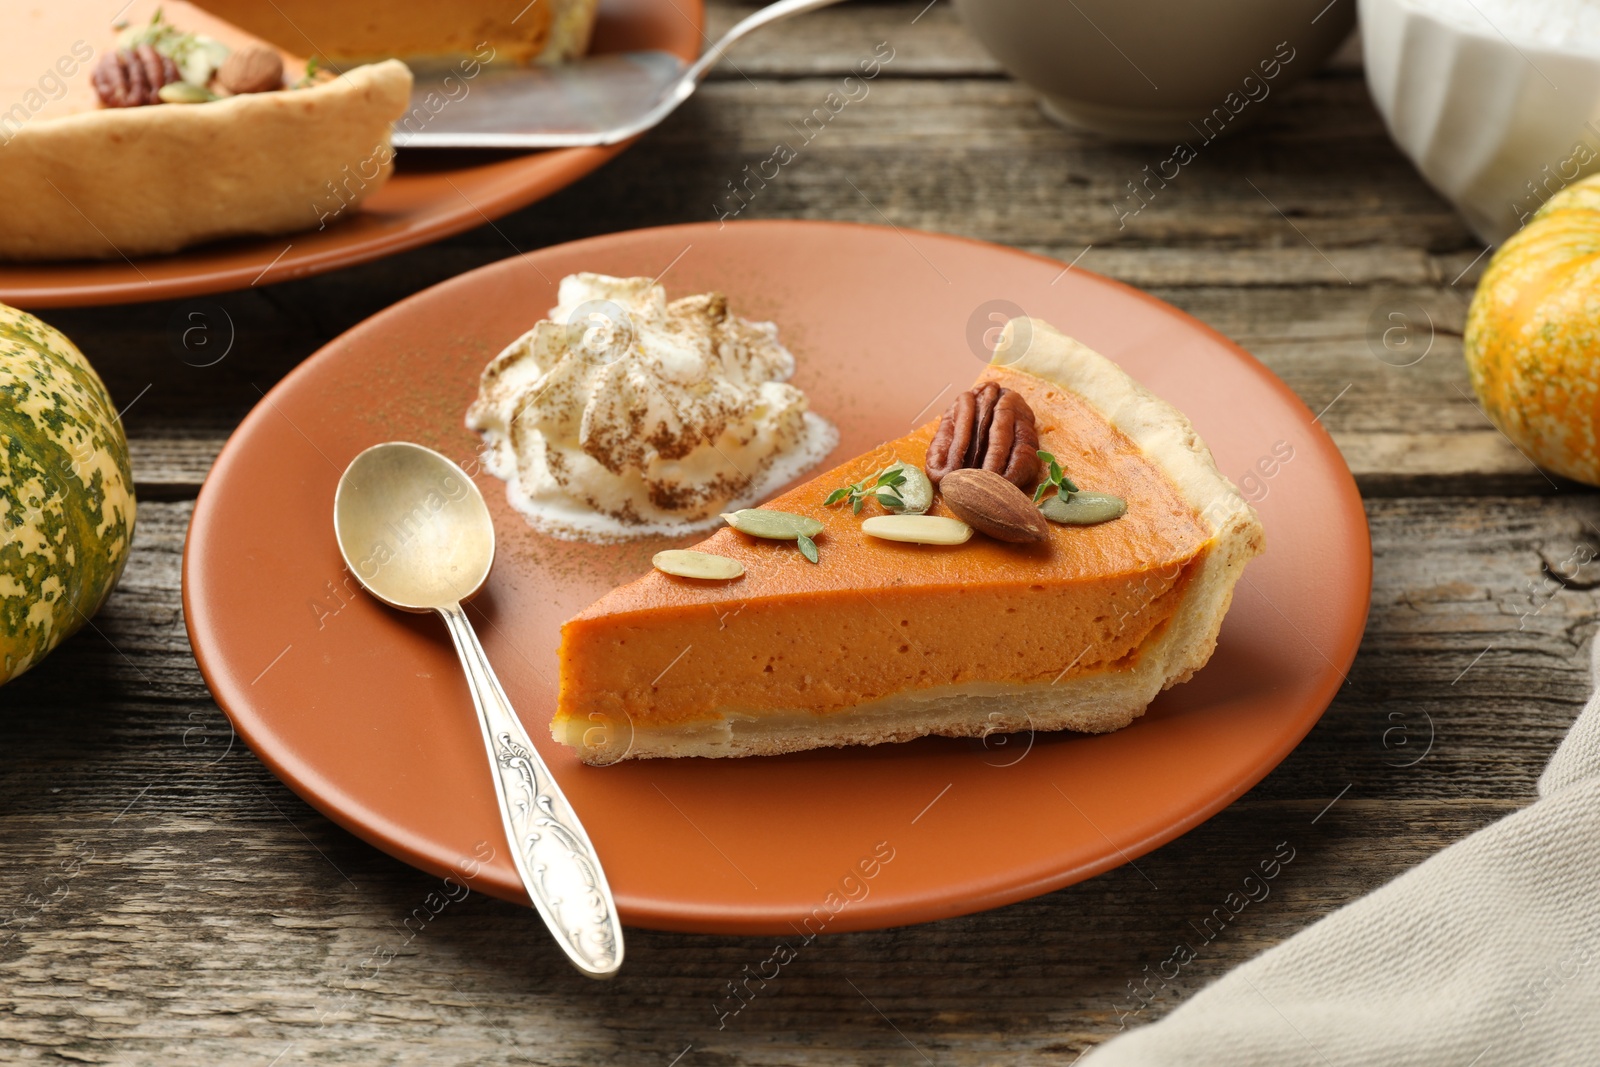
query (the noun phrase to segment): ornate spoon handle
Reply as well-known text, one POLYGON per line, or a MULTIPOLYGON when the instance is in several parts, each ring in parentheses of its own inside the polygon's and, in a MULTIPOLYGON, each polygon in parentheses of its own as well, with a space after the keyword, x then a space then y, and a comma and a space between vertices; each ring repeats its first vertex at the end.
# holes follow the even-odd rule
POLYGON ((464 667, 480 721, 505 830, 515 865, 534 905, 575 967, 592 978, 609 978, 617 972, 623 960, 623 937, 615 902, 589 837, 517 718, 461 606, 456 604, 440 609, 464 667))

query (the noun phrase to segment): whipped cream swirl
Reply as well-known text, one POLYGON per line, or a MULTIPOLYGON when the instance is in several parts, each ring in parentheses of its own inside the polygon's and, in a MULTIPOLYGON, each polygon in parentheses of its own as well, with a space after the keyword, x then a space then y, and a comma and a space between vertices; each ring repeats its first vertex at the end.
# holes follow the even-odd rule
POLYGON ((507 499, 540 531, 570 539, 604 541, 706 530, 718 525, 720 512, 754 504, 823 458, 839 441, 835 427, 809 410, 805 394, 787 382, 796 364, 771 323, 750 322, 729 314, 725 296, 712 292, 667 302, 664 288, 648 279, 582 273, 561 280, 558 307, 489 363, 465 422, 486 441, 486 467, 507 483, 507 499))

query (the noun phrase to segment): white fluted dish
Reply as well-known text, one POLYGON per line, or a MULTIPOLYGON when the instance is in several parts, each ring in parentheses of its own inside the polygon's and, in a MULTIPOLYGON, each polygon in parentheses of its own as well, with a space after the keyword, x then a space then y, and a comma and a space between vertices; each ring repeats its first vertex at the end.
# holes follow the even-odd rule
POLYGON ((1478 237, 1491 246, 1509 237, 1552 193, 1600 167, 1600 47, 1586 53, 1575 46, 1538 41, 1473 9, 1456 19, 1404 0, 1359 0, 1367 82, 1376 105, 1396 142, 1438 192, 1456 207, 1478 237))

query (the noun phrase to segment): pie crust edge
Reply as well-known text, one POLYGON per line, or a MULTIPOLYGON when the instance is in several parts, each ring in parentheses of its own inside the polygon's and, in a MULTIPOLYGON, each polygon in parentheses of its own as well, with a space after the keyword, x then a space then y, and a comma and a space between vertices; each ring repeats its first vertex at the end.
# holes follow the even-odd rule
POLYGON ((408 109, 412 77, 404 63, 391 60, 355 68, 328 82, 304 89, 240 95, 212 102, 100 110, 30 123, 1 146, 0 203, 22 205, 0 228, 0 260, 114 259, 168 253, 202 242, 229 237, 294 233, 345 220, 359 203, 383 186, 394 169, 389 127, 408 109))

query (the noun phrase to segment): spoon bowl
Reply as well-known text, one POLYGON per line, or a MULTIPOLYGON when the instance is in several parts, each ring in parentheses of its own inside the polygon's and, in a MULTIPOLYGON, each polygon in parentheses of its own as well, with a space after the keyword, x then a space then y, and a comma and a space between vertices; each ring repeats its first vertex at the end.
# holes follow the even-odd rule
POLYGON ((488 508, 478 488, 454 462, 429 448, 407 442, 390 442, 369 447, 353 460, 339 481, 335 496, 335 533, 346 564, 368 591, 392 607, 415 612, 433 611, 471 598, 487 579, 495 553, 495 534, 488 508))

